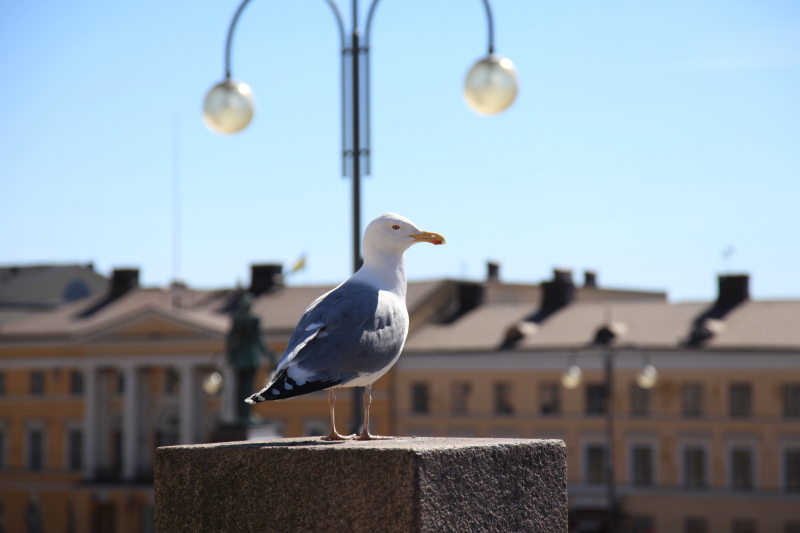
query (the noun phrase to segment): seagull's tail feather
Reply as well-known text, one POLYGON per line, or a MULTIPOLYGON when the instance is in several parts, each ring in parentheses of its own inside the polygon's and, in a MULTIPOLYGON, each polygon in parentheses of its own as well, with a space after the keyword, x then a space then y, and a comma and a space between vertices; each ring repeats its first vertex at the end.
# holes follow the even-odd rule
POLYGON ((286 369, 283 369, 275 375, 271 381, 265 388, 245 399, 244 401, 250 404, 254 404, 266 401, 281 400, 289 399, 297 396, 319 391, 341 384, 345 380, 341 377, 332 377, 329 379, 305 381, 302 385, 298 385, 295 380, 287 375, 286 369))

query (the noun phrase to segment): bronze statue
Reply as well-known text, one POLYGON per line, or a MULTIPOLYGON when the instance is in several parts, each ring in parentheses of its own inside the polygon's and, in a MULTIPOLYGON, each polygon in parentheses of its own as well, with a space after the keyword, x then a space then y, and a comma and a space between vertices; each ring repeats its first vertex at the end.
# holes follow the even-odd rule
POLYGON ((232 323, 226 339, 227 362, 234 370, 236 375, 235 392, 235 399, 237 418, 237 423, 246 424, 250 422, 250 405, 244 402, 245 398, 249 396, 253 388, 253 380, 256 372, 261 365, 261 357, 266 356, 269 360, 271 368, 276 368, 276 358, 262 340, 259 318, 251 313, 253 298, 252 294, 246 292, 240 299, 238 309, 233 315, 232 323))

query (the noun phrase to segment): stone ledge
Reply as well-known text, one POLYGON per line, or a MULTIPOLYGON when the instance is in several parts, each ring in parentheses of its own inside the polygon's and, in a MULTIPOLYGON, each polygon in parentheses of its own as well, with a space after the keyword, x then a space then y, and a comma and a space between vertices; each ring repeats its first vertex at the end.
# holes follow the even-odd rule
POLYGON ((327 442, 314 438, 268 440, 158 448, 155 457, 155 520, 158 533, 195 532, 258 532, 317 531, 424 532, 533 531, 545 533, 567 531, 566 447, 560 440, 422 438, 400 437, 391 440, 327 442))

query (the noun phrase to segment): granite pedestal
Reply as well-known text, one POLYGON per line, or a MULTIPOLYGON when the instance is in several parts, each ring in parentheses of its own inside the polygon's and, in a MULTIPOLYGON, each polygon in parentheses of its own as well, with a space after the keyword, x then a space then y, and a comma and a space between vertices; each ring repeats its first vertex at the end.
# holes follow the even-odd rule
POLYGON ((436 532, 526 531, 544 533, 567 532, 566 447, 558 440, 424 438, 400 437, 391 440, 327 442, 315 438, 267 440, 158 448, 155 458, 156 530, 160 533, 195 532, 308 532, 327 531, 387 533, 436 532))

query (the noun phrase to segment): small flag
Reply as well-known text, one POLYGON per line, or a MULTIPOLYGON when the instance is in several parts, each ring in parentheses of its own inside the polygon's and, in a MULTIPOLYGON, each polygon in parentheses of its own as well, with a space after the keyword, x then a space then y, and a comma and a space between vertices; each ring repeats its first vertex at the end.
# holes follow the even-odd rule
POLYGON ((304 252, 295 262, 292 267, 291 272, 293 274, 300 271, 304 269, 306 264, 306 256, 304 252))

